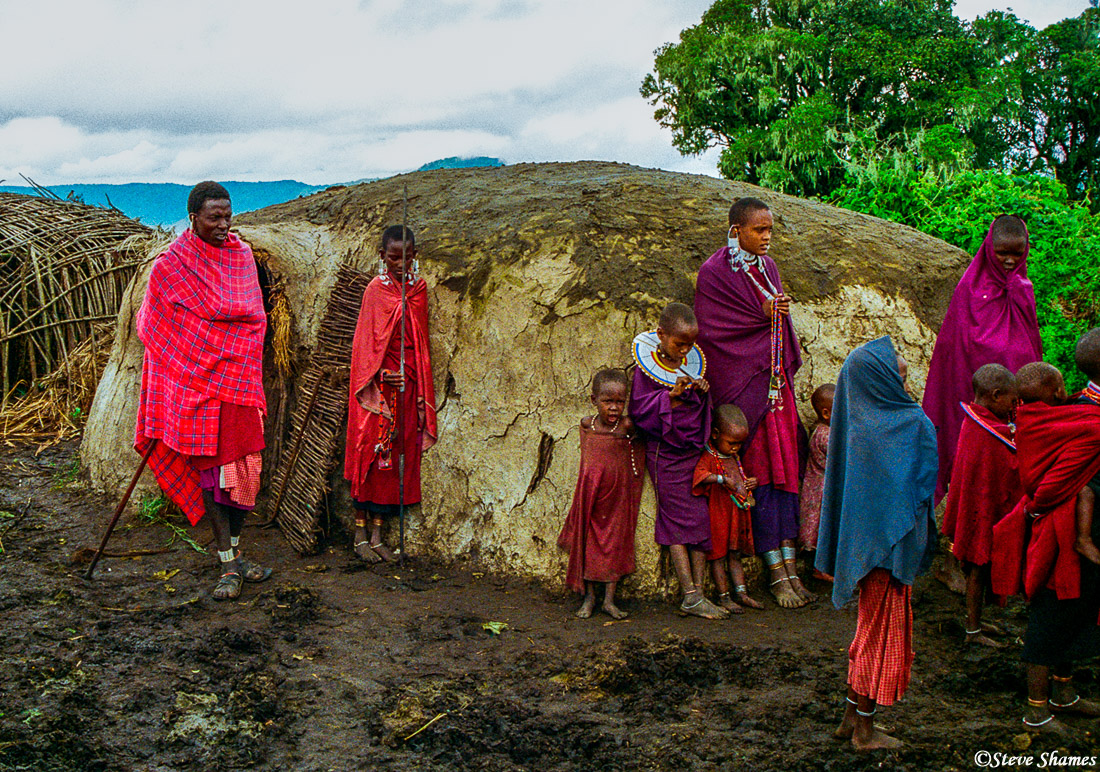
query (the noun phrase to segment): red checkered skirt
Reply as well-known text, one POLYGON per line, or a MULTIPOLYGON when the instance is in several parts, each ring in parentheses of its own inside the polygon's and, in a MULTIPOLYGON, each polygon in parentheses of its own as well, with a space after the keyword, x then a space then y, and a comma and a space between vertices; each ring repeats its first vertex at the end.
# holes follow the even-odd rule
POLYGON ((848 683, 857 694, 868 697, 881 705, 891 705, 903 696, 908 687, 914 655, 911 644, 912 632, 911 587, 895 580, 887 569, 875 568, 859 582, 858 618, 854 640, 849 648, 849 662, 848 683))

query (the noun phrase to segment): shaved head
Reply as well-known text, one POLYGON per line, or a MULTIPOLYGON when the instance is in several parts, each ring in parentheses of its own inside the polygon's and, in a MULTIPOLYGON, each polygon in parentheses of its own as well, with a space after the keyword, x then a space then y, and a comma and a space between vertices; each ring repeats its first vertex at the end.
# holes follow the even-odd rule
POLYGON ((1100 384, 1100 326, 1090 330, 1079 339, 1075 351, 1075 363, 1078 369, 1094 383, 1100 384))
POLYGON ((724 404, 717 407, 714 412, 714 422, 720 432, 731 432, 737 429, 741 429, 747 432, 749 427, 747 419, 743 411, 738 407, 732 404, 724 404))
POLYGON ((1010 370, 1000 364, 990 363, 979 368, 972 377, 972 385, 975 398, 990 397, 996 391, 1004 392, 1017 390, 1017 380, 1010 370))
POLYGON ((1045 362, 1034 362, 1023 366, 1015 373, 1020 400, 1025 403, 1030 403, 1040 401, 1050 404, 1056 404, 1065 398, 1065 388, 1062 374, 1056 367, 1045 362))
POLYGON ((662 312, 658 322, 658 327, 667 332, 671 332, 675 330, 689 328, 697 326, 696 316, 692 308, 686 304, 674 302, 669 304, 662 312))

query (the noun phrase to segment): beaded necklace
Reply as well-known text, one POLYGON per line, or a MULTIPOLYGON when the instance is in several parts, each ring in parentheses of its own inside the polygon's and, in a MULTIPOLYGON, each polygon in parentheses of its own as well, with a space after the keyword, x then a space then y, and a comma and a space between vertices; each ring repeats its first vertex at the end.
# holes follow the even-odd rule
MULTIPOLYGON (((783 364, 783 324, 782 315, 773 310, 770 322, 770 372, 768 398, 768 403, 772 411, 783 410, 782 391, 785 379, 783 364)), ((752 282, 764 297, 766 301, 773 301, 779 294, 778 289, 773 285, 764 268, 764 262, 761 256, 751 254, 738 247, 729 249, 729 259, 732 270, 743 272, 752 282), (767 286, 760 282, 750 269, 755 267, 767 286)))
POLYGON ((1100 386, 1090 381, 1082 392, 1082 396, 1083 396, 1094 404, 1100 405, 1100 386))
MULTIPOLYGON (((640 474, 637 467, 635 442, 634 444, 632 435, 623 435, 623 437, 629 441, 630 449, 630 458, 633 478, 638 478, 640 474)), ((596 432, 596 422, 599 418, 599 414, 594 414, 590 420, 593 432, 598 433, 602 432, 596 432)), ((621 420, 621 416, 616 420, 614 424, 610 425, 612 430, 609 434, 614 434, 614 430, 618 425, 621 420)))
MULTIPOLYGON (((737 489, 730 491, 727 487, 727 490, 736 505, 741 509, 747 509, 755 504, 754 496, 745 489, 745 495, 739 495, 737 489)), ((708 442, 707 447, 707 451, 712 455, 722 461, 733 459, 734 460, 741 478, 742 482, 746 479, 741 462, 738 455, 726 455, 719 452, 708 442)))
MULTIPOLYGON (((999 440, 1008 446, 1011 450, 1015 452, 1017 448, 1015 442, 997 431, 995 427, 982 417, 967 403, 960 402, 960 405, 967 416, 999 440)), ((1014 435, 1015 428, 1012 424, 1008 424, 1010 430, 1014 435)))

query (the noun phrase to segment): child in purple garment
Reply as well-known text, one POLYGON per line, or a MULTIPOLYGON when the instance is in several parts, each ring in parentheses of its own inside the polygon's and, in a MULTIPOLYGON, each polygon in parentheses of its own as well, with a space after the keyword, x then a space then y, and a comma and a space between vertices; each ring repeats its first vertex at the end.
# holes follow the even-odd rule
POLYGON ((680 612, 710 619, 728 618, 729 612, 711 603, 703 594, 702 588, 707 554, 711 546, 710 519, 706 500, 692 495, 694 469, 711 431, 711 413, 708 395, 709 383, 703 378, 705 362, 695 345, 698 327, 693 310, 684 304, 672 303, 662 312, 656 332, 642 333, 634 339, 634 352, 636 363, 629 412, 636 426, 646 436, 646 462, 656 495, 655 541, 660 545, 666 545, 683 594, 680 612))
MULTIPOLYGON (((817 416, 817 421, 810 438, 807 465, 800 495, 800 512, 799 535, 800 546, 807 555, 807 563, 813 564, 817 545, 822 495, 830 432, 830 424, 835 388, 835 384, 827 383, 818 387, 811 396, 811 404, 817 416)), ((815 569, 813 577, 826 581, 833 581, 831 577, 815 569)))

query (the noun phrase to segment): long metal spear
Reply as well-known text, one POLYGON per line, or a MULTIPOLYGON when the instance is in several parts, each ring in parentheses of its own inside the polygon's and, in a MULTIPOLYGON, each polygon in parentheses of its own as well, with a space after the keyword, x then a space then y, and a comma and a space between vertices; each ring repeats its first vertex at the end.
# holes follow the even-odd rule
POLYGON ((405 440, 404 423, 406 418, 404 409, 405 373, 406 318, 407 306, 406 300, 407 286, 407 251, 408 237, 407 220, 408 198, 407 181, 403 185, 402 247, 401 297, 399 372, 401 376, 400 394, 397 401, 396 412, 398 437, 400 437, 398 459, 399 483, 399 565, 403 567, 405 558, 405 506, 404 502, 405 464, 405 440))

